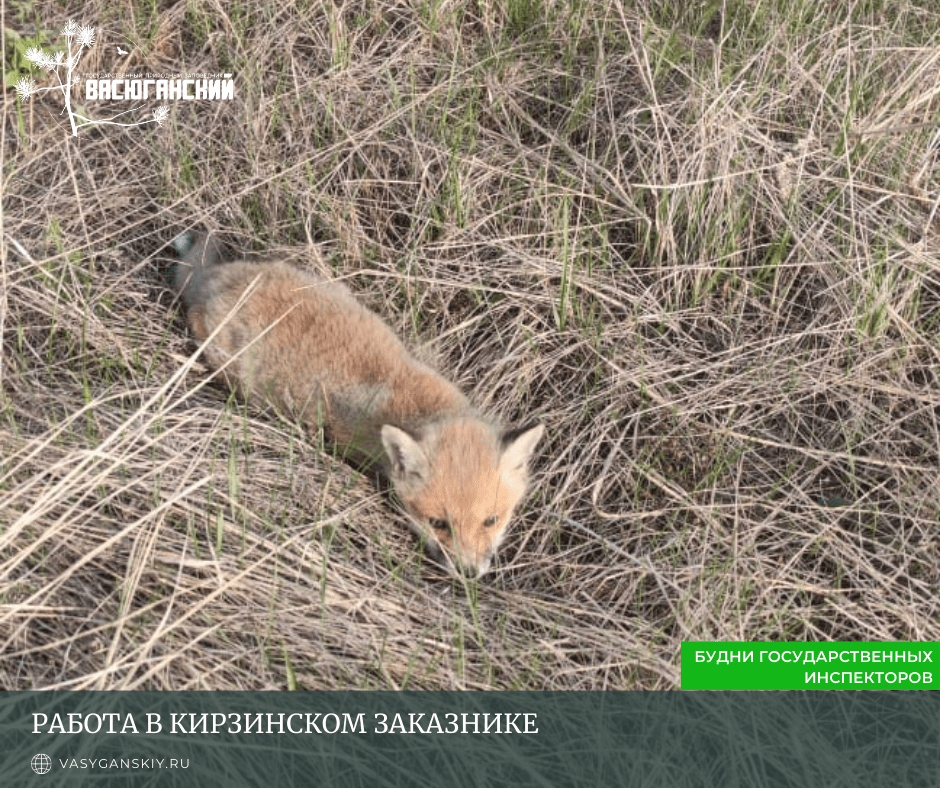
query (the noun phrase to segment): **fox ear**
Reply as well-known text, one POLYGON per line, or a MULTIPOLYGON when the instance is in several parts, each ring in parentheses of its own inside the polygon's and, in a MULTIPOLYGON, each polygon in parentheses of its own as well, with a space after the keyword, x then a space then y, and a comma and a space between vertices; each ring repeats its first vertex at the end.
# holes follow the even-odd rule
POLYGON ((391 476, 396 480, 404 481, 411 485, 422 486, 427 482, 430 475, 430 470, 428 460, 420 445, 405 431, 390 425, 383 425, 381 429, 381 439, 390 463, 391 476))
POLYGON ((503 452, 501 458, 500 464, 506 468, 519 472, 524 471, 534 450, 544 433, 544 424, 530 425, 524 427, 508 431, 502 435, 503 452))

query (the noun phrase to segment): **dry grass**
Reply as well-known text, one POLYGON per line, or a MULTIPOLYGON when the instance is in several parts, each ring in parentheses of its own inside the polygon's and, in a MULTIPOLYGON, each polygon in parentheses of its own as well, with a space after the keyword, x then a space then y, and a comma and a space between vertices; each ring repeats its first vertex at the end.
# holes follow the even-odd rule
POLYGON ((4 91, 0 294, 0 683, 3 688, 672 688, 678 685, 680 640, 940 640, 940 482, 940 250, 936 120, 940 106, 940 14, 927 2, 794 3, 780 0, 710 4, 523 1, 409 4, 392 2, 216 4, 211 14, 159 0, 153 7, 38 3, 23 14, 6 7, 4 25, 26 35, 42 20, 50 46, 69 15, 100 29, 88 70, 235 72, 233 102, 175 102, 164 129, 97 127, 70 138, 60 99, 47 92, 22 105, 4 91), (482 405, 511 423, 534 417, 548 424, 530 495, 493 575, 463 587, 426 561, 387 497, 298 426, 233 400, 200 363, 161 276, 172 236, 187 226, 210 228, 245 250, 266 250, 340 276, 482 405), (115 55, 116 32, 140 43, 127 59, 115 55))

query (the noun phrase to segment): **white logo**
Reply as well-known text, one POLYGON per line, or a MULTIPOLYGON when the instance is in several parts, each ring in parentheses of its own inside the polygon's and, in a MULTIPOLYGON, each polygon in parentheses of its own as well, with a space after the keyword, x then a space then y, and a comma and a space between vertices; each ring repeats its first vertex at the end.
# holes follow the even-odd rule
POLYGON ((152 117, 135 123, 119 123, 114 120, 118 115, 105 120, 94 120, 82 115, 72 107, 72 87, 78 83, 78 77, 73 75, 82 55, 83 49, 92 47, 96 44, 95 27, 79 25, 73 20, 69 20, 61 32, 66 37, 67 53, 60 50, 48 55, 38 46, 31 47, 24 53, 27 60, 50 73, 55 73, 57 84, 42 88, 38 87, 30 76, 24 76, 16 84, 17 93, 21 100, 27 100, 30 95, 46 90, 59 90, 63 93, 65 108, 69 117, 73 136, 77 136, 77 128, 97 124, 104 124, 126 126, 136 126, 148 123, 156 123, 161 126, 169 114, 169 106, 163 105, 152 111, 152 117), (61 66, 67 73, 63 76, 58 72, 61 66), (81 122, 76 125, 76 119, 81 122))
POLYGON ((41 753, 33 756, 30 763, 32 770, 37 774, 46 774, 51 770, 52 762, 50 756, 41 753))

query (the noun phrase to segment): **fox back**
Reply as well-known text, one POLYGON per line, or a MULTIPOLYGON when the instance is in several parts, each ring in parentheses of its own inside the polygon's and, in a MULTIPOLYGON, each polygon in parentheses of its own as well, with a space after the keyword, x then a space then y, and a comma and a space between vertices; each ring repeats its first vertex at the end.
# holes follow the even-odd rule
POLYGON ((362 463, 377 463, 393 485, 412 526, 451 573, 484 574, 505 534, 513 511, 526 494, 528 461, 544 430, 542 424, 504 432, 480 415, 454 385, 414 358, 379 317, 359 303, 344 285, 327 281, 282 262, 223 261, 221 246, 204 234, 184 233, 173 242, 182 258, 175 271, 174 288, 186 307, 189 326, 200 343, 212 338, 205 348, 206 361, 247 397, 263 401, 296 415, 312 430, 321 426, 343 452, 362 463))

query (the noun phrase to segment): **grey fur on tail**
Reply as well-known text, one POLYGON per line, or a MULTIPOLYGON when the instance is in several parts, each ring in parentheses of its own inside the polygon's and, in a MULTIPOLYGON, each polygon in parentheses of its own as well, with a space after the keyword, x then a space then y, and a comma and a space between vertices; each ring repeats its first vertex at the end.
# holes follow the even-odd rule
POLYGON ((201 290, 207 273, 207 269, 223 261, 223 245, 215 238, 204 233, 195 231, 184 231, 171 242, 181 259, 176 265, 173 281, 173 288, 188 309, 202 299, 201 290))

